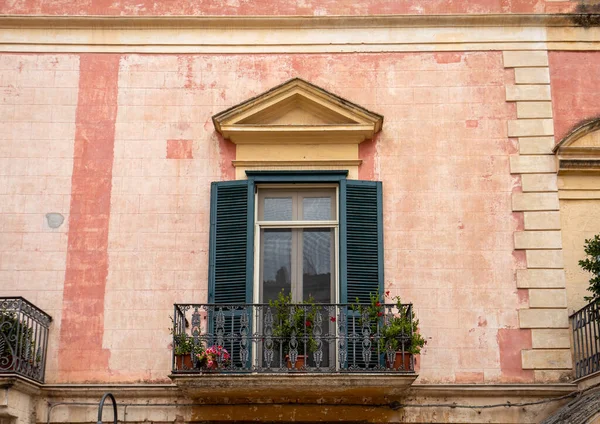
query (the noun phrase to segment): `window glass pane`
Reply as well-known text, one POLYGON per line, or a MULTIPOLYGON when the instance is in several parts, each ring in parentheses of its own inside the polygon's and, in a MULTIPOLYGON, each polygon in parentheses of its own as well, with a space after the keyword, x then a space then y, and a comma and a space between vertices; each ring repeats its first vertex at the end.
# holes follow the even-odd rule
POLYGON ((293 199, 290 197, 265 197, 264 202, 264 215, 262 219, 268 221, 287 221, 292 220, 293 214, 293 199))
POLYGON ((334 219, 332 211, 332 197, 304 197, 302 206, 303 208, 303 220, 329 220, 334 219))
POLYGON ((290 293, 291 287, 291 265, 292 243, 292 231, 289 229, 266 229, 261 231, 261 236, 263 257, 261 258, 262 266, 263 302, 276 299, 280 291, 283 289, 286 295, 290 293))
POLYGON ((332 267, 333 235, 334 233, 332 229, 304 229, 303 234, 303 297, 306 301, 311 295, 317 303, 331 303, 331 290, 333 282, 332 267))

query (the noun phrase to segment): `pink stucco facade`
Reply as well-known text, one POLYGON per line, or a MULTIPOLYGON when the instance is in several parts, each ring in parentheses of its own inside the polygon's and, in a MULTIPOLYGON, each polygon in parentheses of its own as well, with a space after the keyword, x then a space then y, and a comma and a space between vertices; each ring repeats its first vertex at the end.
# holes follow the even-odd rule
MULTIPOLYGON (((296 75, 386 116, 386 124, 370 149, 361 149, 364 176, 384 182, 385 287, 414 304, 429 345, 421 357, 421 380, 429 382, 495 382, 532 379, 530 374, 503 368, 503 356, 522 347, 503 343, 500 330, 518 328, 517 311, 522 303, 515 287, 515 270, 523 267, 523 259, 513 251, 512 234, 522 226, 520 216, 510 211, 511 192, 519 190, 519 180, 508 172, 508 156, 516 152, 515 142, 506 136, 506 121, 515 117, 514 106, 504 101, 504 86, 514 77, 503 68, 500 53, 467 53, 214 56, 111 56, 85 55, 65 57, 6 55, 3 62, 12 69, 3 80, 13 93, 4 106, 12 110, 12 122, 27 123, 19 136, 35 142, 33 117, 24 116, 31 106, 37 109, 35 93, 51 90, 23 86, 23 74, 35 73, 43 84, 61 85, 61 62, 70 59, 77 87, 55 89, 63 96, 49 101, 63 102, 64 93, 72 92, 71 106, 94 103, 64 118, 53 115, 54 104, 39 113, 53 127, 63 120, 76 130, 74 169, 64 166, 64 181, 78 187, 61 195, 55 209, 69 217, 69 233, 42 233, 58 240, 36 248, 25 241, 38 236, 42 223, 25 228, 9 221, 3 226, 3 237, 14 239, 9 252, 3 254, 3 275, 9 282, 24 278, 30 268, 52 274, 39 274, 41 280, 58 281, 52 291, 33 286, 32 300, 62 316, 57 362, 48 367, 51 381, 109 381, 165 380, 170 368, 168 318, 172 303, 207 301, 209 182, 231 178, 230 142, 217 138, 209 118, 215 113, 258 94, 296 75), (80 263, 92 254, 84 272, 90 285, 83 289, 70 288, 68 282, 81 276, 80 263), (177 155, 174 140, 189 140, 190 152, 177 155), (77 153, 81 137, 100 148, 77 153), (80 66, 109 66, 103 73, 87 74, 80 66), (89 196, 88 207, 73 205, 73 196, 89 196), (94 231, 94 239, 77 237, 79 227, 94 231), (30 267, 13 258, 13 254, 29 256, 30 267), (81 328, 95 328, 97 336, 78 334, 81 328), (90 166, 99 167, 100 176, 89 175, 90 166), (98 96, 98 87, 116 94, 98 96), (72 316, 73 304, 80 304, 81 311, 72 316), (55 294, 49 305, 42 299, 55 294), (94 201, 110 198, 110 205, 94 201), (105 241, 95 240, 102 233, 105 241)), ((10 168, 4 178, 8 180, 7 204, 41 197, 31 176, 21 176, 22 168, 10 168)), ((33 159, 23 158, 15 140, 4 161, 15 158, 28 164, 27 172, 38 172, 46 190, 52 191, 52 176, 33 159)), ((22 209, 17 203, 4 220, 34 219, 24 203, 22 209)), ((63 160, 73 164, 73 153, 65 150, 63 160)))
MULTIPOLYGON (((116 390, 159 388, 164 399, 174 395, 171 328, 174 303, 208 303, 209 293, 211 182, 239 179, 238 146, 215 130, 213 116, 297 77, 384 117, 382 130, 356 147, 357 160, 347 158, 359 179, 383 182, 384 290, 413 304, 426 345, 417 358, 417 373, 412 400, 438 402, 450 399, 503 402, 507 399, 545 399, 574 391, 571 335, 566 305, 560 215, 566 196, 553 147, 577 126, 600 115, 598 28, 581 28, 581 15, 552 15, 596 10, 587 2, 547 0, 257 1, 69 1, 9 0, 0 5, 0 18, 12 32, 1 35, 0 70, 0 296, 23 296, 52 316, 45 384, 93 391, 118 383, 116 390), (46 39, 39 29, 53 20, 46 39), (110 27, 117 16, 123 32, 110 27), (273 24, 272 35, 259 26, 273 24), (164 33, 173 37, 157 42, 164 33)), ((393 416, 395 420, 457 422, 478 421, 473 411, 443 412, 393 416)), ((494 422, 535 422, 537 412, 511 410, 504 415, 481 416, 494 422)), ((585 179, 585 195, 595 199, 600 189, 585 179)), ((289 169, 320 169, 318 164, 300 165, 289 159, 289 169)), ((71 411, 57 422, 85 422, 71 411)), ((137 400, 159 401, 159 395, 143 393, 137 400)), ((544 416, 564 402, 562 397, 544 411, 544 416)), ((288 165, 255 165, 260 169, 281 169, 288 165)), ((184 421, 211 420, 200 413, 184 421)), ((373 420, 391 420, 386 411, 373 420)))

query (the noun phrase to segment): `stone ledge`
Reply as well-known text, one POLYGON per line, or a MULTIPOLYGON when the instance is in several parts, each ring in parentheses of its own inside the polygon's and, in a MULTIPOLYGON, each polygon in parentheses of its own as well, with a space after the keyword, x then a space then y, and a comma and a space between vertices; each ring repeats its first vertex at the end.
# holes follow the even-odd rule
POLYGON ((418 377, 416 373, 349 374, 334 374, 296 373, 294 374, 245 374, 241 375, 223 374, 176 374, 169 376, 187 397, 209 403, 215 402, 242 403, 296 403, 298 398, 302 398, 302 403, 329 404, 359 403, 366 405, 380 403, 390 397, 401 397, 418 377))
POLYGON ((0 375, 0 389, 9 389, 14 388, 19 391, 26 394, 31 395, 38 395, 41 393, 41 389, 44 385, 42 384, 19 375, 10 373, 0 375))

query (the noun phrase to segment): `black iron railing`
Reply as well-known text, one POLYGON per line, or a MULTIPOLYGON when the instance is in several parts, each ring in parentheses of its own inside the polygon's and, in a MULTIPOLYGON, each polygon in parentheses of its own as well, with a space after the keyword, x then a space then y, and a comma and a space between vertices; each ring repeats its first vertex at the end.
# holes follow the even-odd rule
POLYGON ((173 327, 173 353, 172 364, 174 373, 204 373, 208 372, 255 373, 321 372, 326 373, 351 372, 359 373, 386 372, 407 373, 414 372, 413 325, 391 327, 393 323, 398 324, 398 318, 413 320, 412 304, 400 305, 392 304, 380 305, 380 310, 373 319, 373 310, 369 311, 366 304, 363 309, 347 304, 288 305, 285 310, 266 304, 175 304, 174 308, 173 327))
POLYGON ((573 333, 574 358, 576 378, 580 378, 591 374, 600 371, 600 302, 592 302, 570 316, 573 333))
POLYGON ((31 303, 21 297, 0 297, 0 374, 17 374, 43 383, 45 375, 46 354, 48 341, 48 331, 51 317, 31 303))

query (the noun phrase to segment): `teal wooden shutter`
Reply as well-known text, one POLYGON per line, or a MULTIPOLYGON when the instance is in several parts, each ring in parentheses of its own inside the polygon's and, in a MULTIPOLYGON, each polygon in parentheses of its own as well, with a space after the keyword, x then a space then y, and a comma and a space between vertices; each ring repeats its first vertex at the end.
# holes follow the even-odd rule
POLYGON ((228 303, 237 304, 252 303, 254 217, 254 181, 240 180, 241 181, 213 182, 211 187, 210 243, 209 250, 209 303, 228 303))
POLYGON ((383 255, 383 223, 382 200, 382 182, 347 180, 342 180, 340 186, 340 298, 342 303, 354 303, 357 297, 363 303, 369 302, 369 293, 383 293, 384 278, 383 255))

